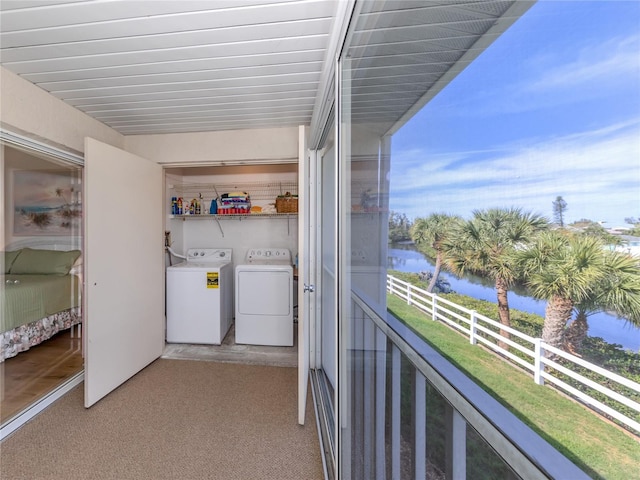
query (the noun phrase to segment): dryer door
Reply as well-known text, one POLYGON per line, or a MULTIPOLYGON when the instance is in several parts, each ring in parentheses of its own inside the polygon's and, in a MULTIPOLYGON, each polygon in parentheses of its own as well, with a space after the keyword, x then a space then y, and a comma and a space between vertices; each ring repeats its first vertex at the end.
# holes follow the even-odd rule
POLYGON ((238 271, 237 284, 238 314, 245 315, 276 316, 282 317, 292 315, 292 271, 281 270, 253 269, 247 266, 238 271))

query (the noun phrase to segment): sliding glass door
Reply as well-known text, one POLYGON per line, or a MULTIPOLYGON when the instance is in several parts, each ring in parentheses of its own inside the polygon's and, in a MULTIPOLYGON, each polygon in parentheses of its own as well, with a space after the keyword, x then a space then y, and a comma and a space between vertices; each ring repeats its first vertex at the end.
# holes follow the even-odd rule
POLYGON ((318 353, 319 367, 323 372, 331 388, 335 390, 337 373, 336 366, 336 297, 337 290, 336 275, 337 260, 336 253, 336 228, 335 215, 336 209, 335 186, 336 163, 335 148, 332 142, 320 159, 319 169, 321 182, 319 204, 321 208, 321 221, 319 249, 320 253, 319 258, 321 266, 320 275, 320 282, 322 286, 321 305, 321 314, 318 319, 319 324, 318 353))
POLYGON ((314 216, 317 220, 309 233, 314 239, 311 255, 315 266, 313 282, 315 288, 313 298, 315 315, 311 336, 310 360, 311 374, 320 419, 321 435, 329 476, 333 479, 337 457, 336 442, 337 342, 337 244, 336 185, 337 161, 335 143, 335 125, 333 121, 326 127, 327 135, 321 149, 312 152, 311 158, 312 180, 315 185, 314 216))
POLYGON ((2 187, 1 206, 0 265, 2 269, 0 290, 0 439, 9 434, 82 380, 83 367, 81 293, 83 273, 82 264, 82 159, 63 152, 45 152, 46 148, 32 148, 17 141, 6 142, 0 143, 0 183, 2 187))

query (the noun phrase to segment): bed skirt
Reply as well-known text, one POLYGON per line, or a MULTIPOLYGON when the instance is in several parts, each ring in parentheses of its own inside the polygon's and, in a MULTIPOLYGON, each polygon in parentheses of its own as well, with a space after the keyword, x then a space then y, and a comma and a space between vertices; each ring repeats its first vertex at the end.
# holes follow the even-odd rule
POLYGON ((37 345, 50 338, 59 332, 81 323, 81 311, 80 307, 75 307, 32 322, 0 334, 0 363, 7 359, 15 356, 19 353, 27 350, 37 345))

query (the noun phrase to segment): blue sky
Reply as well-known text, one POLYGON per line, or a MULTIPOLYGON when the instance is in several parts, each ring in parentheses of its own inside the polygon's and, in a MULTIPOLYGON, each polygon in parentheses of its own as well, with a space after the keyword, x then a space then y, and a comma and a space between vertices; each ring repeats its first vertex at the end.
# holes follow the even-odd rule
POLYGON ((570 222, 584 218, 604 222, 609 227, 624 225, 624 217, 640 217, 640 1, 555 1, 541 0, 400 130, 392 139, 391 190, 390 209, 414 218, 436 212, 447 212, 469 218, 474 209, 517 206, 552 218, 552 202, 559 194, 567 202, 566 221, 570 222))

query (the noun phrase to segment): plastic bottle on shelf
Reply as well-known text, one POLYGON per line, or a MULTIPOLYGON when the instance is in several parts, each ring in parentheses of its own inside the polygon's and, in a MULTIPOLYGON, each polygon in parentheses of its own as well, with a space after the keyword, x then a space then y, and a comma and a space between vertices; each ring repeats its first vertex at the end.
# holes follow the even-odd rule
POLYGON ((209 213, 212 214, 217 214, 218 212, 217 202, 215 198, 211 200, 211 201, 209 213))

